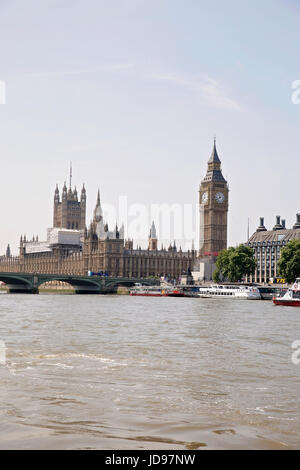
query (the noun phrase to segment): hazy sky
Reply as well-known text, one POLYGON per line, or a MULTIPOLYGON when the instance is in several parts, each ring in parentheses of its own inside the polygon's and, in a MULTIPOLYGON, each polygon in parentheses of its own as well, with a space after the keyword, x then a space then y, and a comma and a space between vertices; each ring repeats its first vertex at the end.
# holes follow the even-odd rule
POLYGON ((223 171, 230 185, 230 201, 228 235, 230 244, 244 242, 247 234, 247 221, 250 216, 250 232, 256 229, 260 216, 265 216, 266 227, 274 227, 276 214, 286 218, 288 227, 294 224, 296 212, 300 212, 299 189, 299 143, 300 105, 292 104, 292 82, 300 79, 300 2, 295 0, 183 0, 0 0, 0 80, 6 81, 6 104, 0 106, 1 223, 0 253, 4 252, 9 241, 16 254, 20 235, 46 237, 46 228, 52 225, 53 196, 56 183, 61 187, 68 178, 69 161, 73 161, 73 181, 79 190, 85 182, 88 199, 87 224, 91 218, 100 186, 102 203, 118 204, 118 195, 127 195, 129 203, 197 204, 200 180, 204 177, 215 134, 223 171))

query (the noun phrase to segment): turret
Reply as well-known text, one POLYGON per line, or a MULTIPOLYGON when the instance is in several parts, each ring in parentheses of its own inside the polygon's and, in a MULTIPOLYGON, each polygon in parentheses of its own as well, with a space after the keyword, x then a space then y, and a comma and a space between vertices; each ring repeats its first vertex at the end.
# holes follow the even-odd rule
POLYGON ((9 258, 11 257, 11 253, 10 246, 9 243, 6 250, 6 257, 9 258))
POLYGON ((76 187, 76 185, 73 193, 73 199, 76 201, 78 201, 78 195, 76 187))
POLYGON ((83 186, 81 193, 81 202, 86 200, 86 191, 84 183, 83 186))
POLYGON ((72 188, 72 164, 70 167, 70 173, 69 190, 65 180, 62 190, 62 196, 60 202, 58 186, 56 186, 54 198, 53 223, 53 227, 65 229, 77 230, 84 231, 86 223, 86 192, 84 184, 81 193, 81 197, 79 202, 77 187, 75 186, 74 191, 72 188))
POLYGON ((83 230, 86 225, 86 191, 85 186, 83 183, 80 200, 80 229, 83 230))
POLYGON ((125 230, 124 223, 122 223, 122 225, 119 231, 119 238, 123 240, 124 240, 125 230))
POLYGON ((57 203, 59 203, 60 198, 59 197, 59 192, 58 185, 56 185, 56 187, 54 195, 54 201, 57 203))
POLYGON ((67 189, 66 182, 64 182, 64 184, 62 192, 62 199, 65 200, 67 199, 67 189))
POLYGON ((99 223, 103 218, 103 214, 101 206, 100 197, 100 192, 98 189, 97 200, 96 205, 94 211, 94 221, 95 223, 99 223))
POLYGON ((119 239, 119 232, 118 227, 116 222, 115 231, 115 238, 118 239, 119 239))
POLYGON ((157 249, 157 242, 158 244, 156 229, 154 222, 153 220, 150 230, 150 232, 148 242, 148 249, 152 251, 156 251, 157 249))
POLYGON ((56 187, 54 195, 54 199, 53 216, 53 226, 56 227, 57 225, 58 215, 60 203, 60 199, 58 185, 56 185, 56 187))

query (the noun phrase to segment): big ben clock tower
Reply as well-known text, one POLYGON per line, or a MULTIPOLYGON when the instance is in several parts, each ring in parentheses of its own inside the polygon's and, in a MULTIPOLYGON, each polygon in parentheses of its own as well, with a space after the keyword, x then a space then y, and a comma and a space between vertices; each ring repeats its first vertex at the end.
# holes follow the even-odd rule
POLYGON ((213 150, 210 158, 208 162, 208 166, 206 175, 202 181, 200 187, 199 195, 200 211, 200 240, 199 255, 200 259, 205 259, 213 264, 220 251, 227 248, 227 226, 228 196, 229 192, 228 185, 222 174, 221 167, 221 163, 216 148, 216 140, 214 140, 213 150))

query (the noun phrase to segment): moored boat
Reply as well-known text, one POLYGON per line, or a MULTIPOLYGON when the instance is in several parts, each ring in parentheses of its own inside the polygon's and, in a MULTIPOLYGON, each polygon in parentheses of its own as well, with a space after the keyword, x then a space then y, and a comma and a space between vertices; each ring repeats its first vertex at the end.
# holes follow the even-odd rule
POLYGON ((289 288, 285 287, 265 286, 257 286, 258 289, 260 293, 262 301, 263 300, 273 300, 274 297, 278 295, 279 296, 281 296, 285 294, 285 293, 288 289, 289 288))
POLYGON ((183 297, 185 296, 182 288, 168 286, 167 287, 163 286, 145 286, 140 284, 136 284, 131 290, 130 288, 130 295, 133 296, 140 296, 163 297, 183 297))
POLYGON ((253 286, 246 285, 226 284, 221 285, 217 284, 206 287, 199 287, 198 297, 205 298, 221 298, 226 299, 253 300, 260 300, 261 296, 259 291, 257 287, 253 286))
POLYGON ((296 306, 300 307, 300 278, 297 278, 295 282, 292 287, 286 291, 284 295, 282 295, 274 296, 273 301, 275 305, 287 306, 296 307, 296 306))
POLYGON ((166 291, 165 295, 169 297, 185 297, 185 293, 184 293, 183 289, 177 287, 173 288, 175 289, 171 288, 166 289, 166 291))
POLYGON ((129 292, 131 296, 146 296, 159 297, 164 296, 164 290, 159 286, 145 286, 140 284, 136 284, 133 288, 131 288, 129 292))

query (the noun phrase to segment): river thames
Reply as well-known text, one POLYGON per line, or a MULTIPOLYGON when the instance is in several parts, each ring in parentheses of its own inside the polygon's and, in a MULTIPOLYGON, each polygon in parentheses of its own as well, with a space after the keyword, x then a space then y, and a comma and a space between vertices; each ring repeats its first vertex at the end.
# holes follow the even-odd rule
POLYGON ((29 295, 11 295, 3 293, 0 297, 0 338, 5 344, 6 362, 0 365, 0 400, 1 404, 0 449, 296 449, 300 447, 300 406, 299 389, 300 367, 292 362, 292 342, 300 340, 299 313, 296 308, 278 307, 267 301, 242 301, 225 299, 147 298, 124 296, 84 296, 51 294, 29 295))

